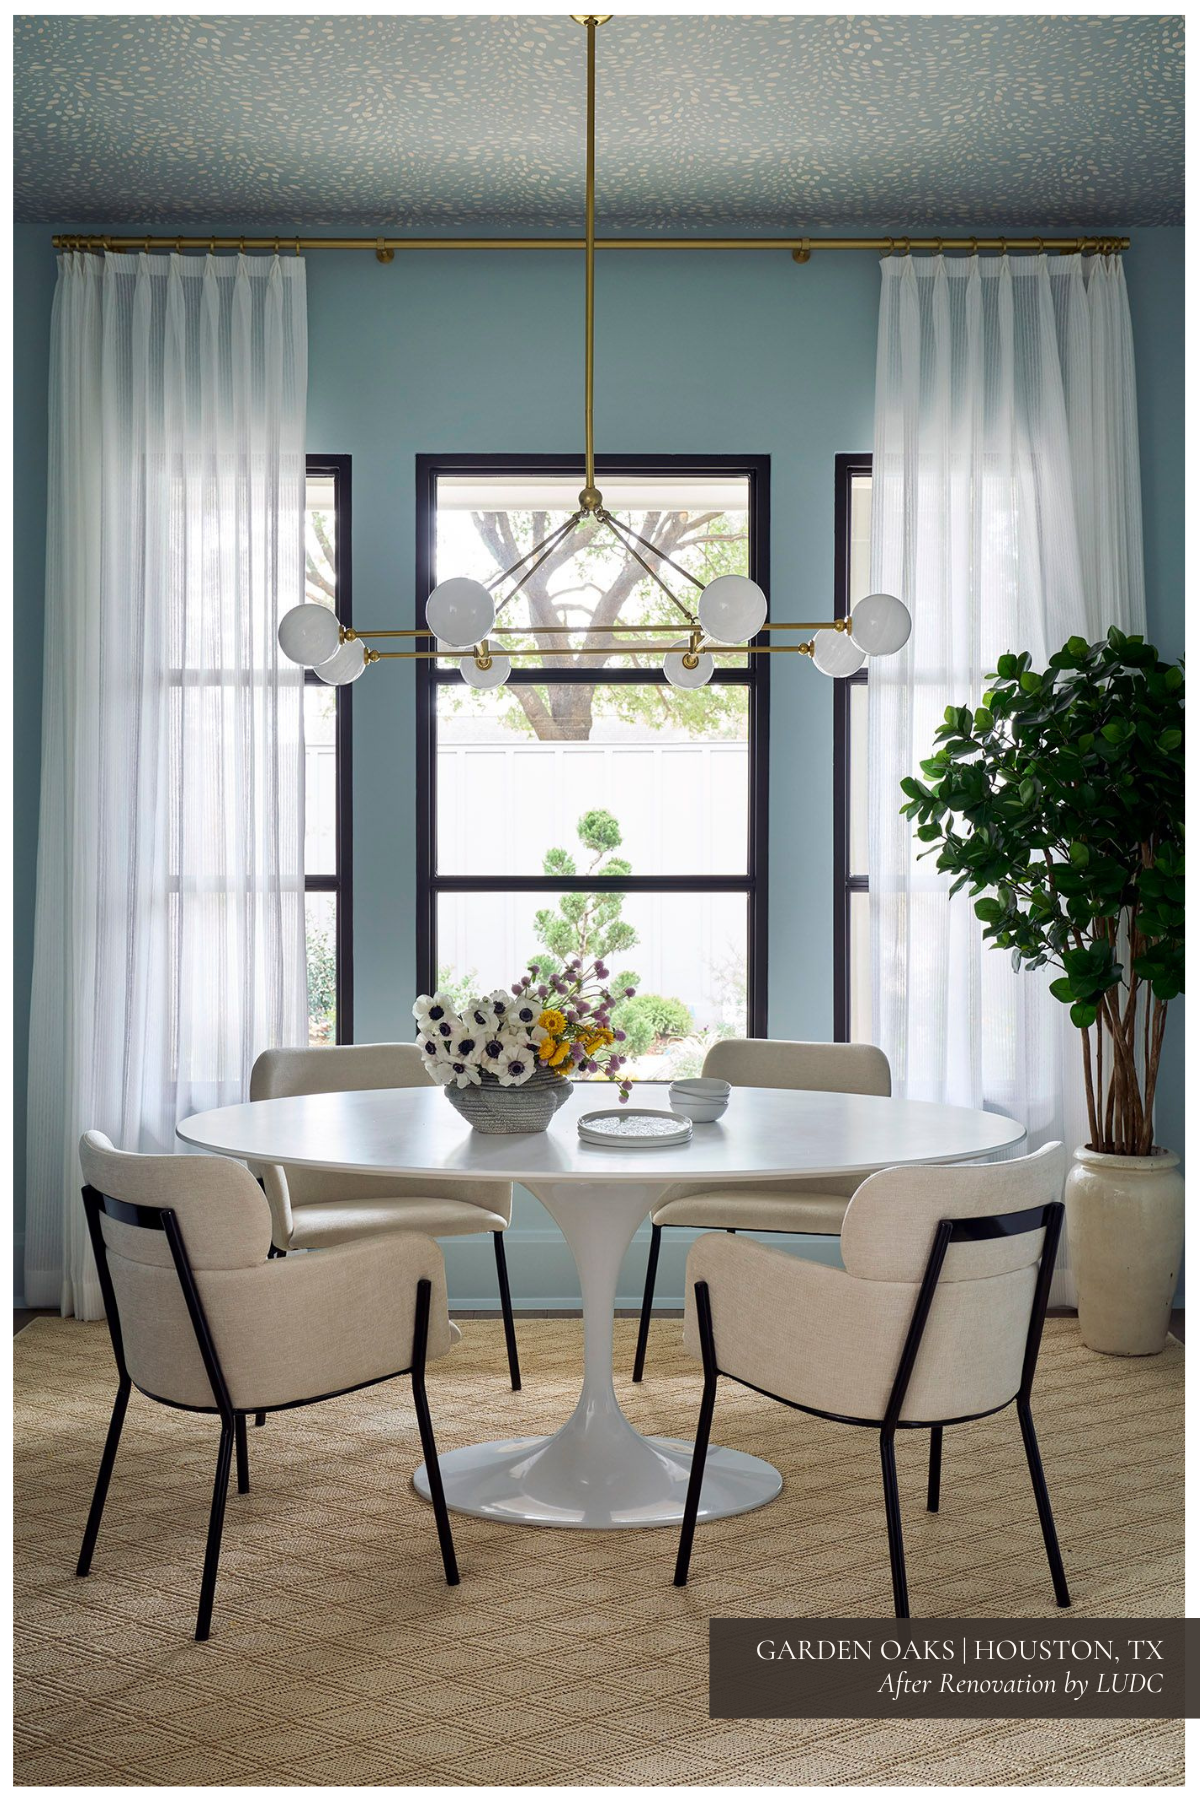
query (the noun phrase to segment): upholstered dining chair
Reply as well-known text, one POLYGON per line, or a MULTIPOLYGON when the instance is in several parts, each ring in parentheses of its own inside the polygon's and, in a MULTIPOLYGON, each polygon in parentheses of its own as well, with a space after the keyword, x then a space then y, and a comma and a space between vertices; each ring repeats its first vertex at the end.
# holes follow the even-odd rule
POLYGON ((94 1131, 80 1140, 84 1205, 118 1373, 117 1391, 77 1567, 79 1577, 89 1573, 132 1387, 166 1406, 219 1417, 220 1432, 195 1638, 209 1637, 232 1456, 236 1453, 237 1493, 248 1493, 247 1413, 286 1411, 409 1374, 447 1584, 460 1580, 423 1378, 427 1360, 445 1355, 459 1335, 448 1316, 444 1266, 439 1248, 427 1236, 392 1234, 338 1246, 322 1256, 268 1259, 272 1220, 261 1188, 241 1165, 223 1157, 127 1154, 94 1131))
POLYGON ((943 1430, 1002 1410, 1015 1403, 1057 1604, 1071 1604, 1031 1412, 1031 1394, 1063 1213, 1061 1145, 1052 1144, 1027 1157, 993 1164, 891 1168, 866 1178, 849 1203, 840 1235, 843 1269, 813 1263, 750 1240, 712 1234, 696 1241, 688 1256, 684 1347, 702 1362, 705 1382, 674 1580, 681 1587, 687 1580, 718 1377, 725 1376, 803 1413, 878 1431, 896 1617, 910 1616, 894 1446, 897 1430, 930 1432, 927 1510, 939 1511, 943 1430))
MULTIPOLYGON (((512 1185, 498 1182, 356 1175, 287 1165, 267 1165, 257 1169, 271 1208, 274 1253, 320 1248, 388 1230, 414 1231, 434 1238, 491 1232, 512 1390, 522 1387, 503 1237, 512 1213, 512 1185)), ((424 1069, 416 1044, 384 1044, 267 1050, 258 1057, 251 1073, 250 1100, 311 1094, 435 1085, 424 1069)))
MULTIPOLYGON (((638 1383, 643 1377, 663 1228, 678 1227, 837 1236, 850 1198, 863 1178, 833 1176, 753 1184, 682 1184, 669 1188, 651 1214, 651 1237, 632 1380, 638 1383)), ((890 1068, 885 1053, 872 1045, 752 1039, 723 1039, 710 1048, 703 1066, 703 1075, 728 1081, 731 1085, 890 1096, 890 1068)))

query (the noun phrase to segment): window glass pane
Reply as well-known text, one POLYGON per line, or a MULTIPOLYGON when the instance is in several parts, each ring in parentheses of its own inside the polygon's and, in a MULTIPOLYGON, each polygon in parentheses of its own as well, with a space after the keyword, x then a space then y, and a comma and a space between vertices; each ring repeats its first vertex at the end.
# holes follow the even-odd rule
POLYGON ((851 1042, 872 1043, 871 967, 870 960, 870 896, 867 891, 852 891, 850 898, 850 1009, 849 1036, 851 1042))
POLYGON ((612 873, 657 874, 746 873, 749 781, 748 689, 731 683, 683 693, 665 686, 537 685, 477 691, 458 681, 437 687, 437 835, 439 872, 495 875, 603 871, 614 854, 623 864, 612 873))
POLYGON ((849 689, 849 770, 848 793, 849 817, 849 875, 864 876, 868 873, 867 841, 868 823, 867 750, 869 683, 851 682, 849 689))
MULTIPOLYGON (((583 655, 581 632, 588 630, 590 650, 636 639, 621 627, 636 625, 662 627, 643 636, 653 644, 679 643, 687 619, 607 527, 588 519, 554 548, 511 602, 502 604, 513 582, 499 583, 500 621, 523 634, 504 641, 504 649, 537 650, 526 665, 605 667, 605 655, 583 655), (594 633, 613 628, 604 640, 594 633)), ((490 584, 563 523, 577 507, 580 478, 442 477, 437 488, 436 579, 465 575, 490 584)), ((725 573, 748 573, 749 484, 747 478, 651 477, 636 479, 601 478, 607 510, 703 583, 725 573)), ((640 544, 638 551, 691 613, 700 591, 685 577, 640 544)), ((646 666, 662 668, 661 650, 636 659, 646 666)), ((720 667, 745 666, 745 656, 724 655, 720 667)), ((624 654, 620 666, 634 666, 624 654)))
POLYGON ((305 599, 309 602, 336 608, 335 560, 336 538, 336 480, 332 474, 310 475, 306 477, 305 578, 305 599))
POLYGON ((305 895, 307 973, 309 1024, 309 1042, 312 1046, 336 1043, 336 976, 337 896, 330 892, 310 892, 305 895))
POLYGON ((741 894, 539 894, 493 892, 437 896, 438 986, 462 1003, 470 993, 508 987, 534 958, 556 968, 566 954, 603 955, 613 976, 637 977, 638 996, 620 1021, 628 1036, 632 1074, 639 1079, 669 1079, 699 1072, 707 1048, 720 1037, 746 1035, 747 899, 741 894))
POLYGON ((305 769, 305 874, 336 874, 337 766, 336 733, 336 689, 321 683, 307 683, 304 690, 305 769))
POLYGON ((850 563, 848 575, 848 596, 851 607, 870 590, 871 515, 872 505, 872 477, 868 474, 857 474, 851 477, 850 510, 850 563))

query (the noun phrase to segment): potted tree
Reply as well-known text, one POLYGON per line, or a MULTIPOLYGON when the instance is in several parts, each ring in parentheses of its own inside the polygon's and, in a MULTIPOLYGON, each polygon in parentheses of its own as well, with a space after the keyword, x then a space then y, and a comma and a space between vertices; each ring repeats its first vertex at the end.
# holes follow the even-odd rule
POLYGON ((1183 670, 1160 659, 1154 646, 1113 629, 1096 645, 1074 636, 1038 673, 1028 653, 1003 656, 979 707, 948 707, 933 756, 901 784, 919 840, 938 850, 937 867, 954 876, 951 892, 968 887, 987 940, 1011 954, 1014 969, 1058 968, 1049 988, 1080 1030, 1089 1124, 1089 1143, 1076 1150, 1066 1189, 1069 1240, 1083 1340, 1093 1350, 1126 1355, 1152 1354, 1163 1349, 1183 1245, 1183 1184, 1177 1156, 1154 1141, 1154 1103, 1168 1003, 1184 989, 1183 670))

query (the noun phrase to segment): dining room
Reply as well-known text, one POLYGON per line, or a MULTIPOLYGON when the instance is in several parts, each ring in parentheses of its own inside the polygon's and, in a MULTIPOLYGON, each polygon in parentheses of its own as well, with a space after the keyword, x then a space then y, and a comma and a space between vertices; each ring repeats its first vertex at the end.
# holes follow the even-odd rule
POLYGON ((21 1786, 1177 1785, 1184 1776, 1180 1709, 942 1710, 759 1711, 721 1696, 721 1621, 932 1629, 942 1621, 1032 1622, 1039 1632, 1184 1617, 1184 295, 1182 18, 1108 15, 428 14, 21 15, 14 19, 14 696, 14 1777, 21 1786))

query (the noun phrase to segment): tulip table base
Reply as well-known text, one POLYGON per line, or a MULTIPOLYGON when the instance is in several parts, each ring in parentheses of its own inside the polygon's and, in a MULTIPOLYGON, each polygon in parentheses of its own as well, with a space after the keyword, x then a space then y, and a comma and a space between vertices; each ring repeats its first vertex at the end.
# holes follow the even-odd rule
MULTIPOLYGON (((517 1524, 583 1529, 610 1529, 680 1524, 691 1467, 692 1443, 639 1435, 622 1412, 613 1386, 613 1312, 621 1262, 634 1232, 660 1198, 666 1183, 597 1180, 532 1183, 532 1190, 555 1219, 574 1255, 582 1289, 584 1332, 584 1380, 576 1410, 556 1434, 550 1437, 500 1440, 442 1452, 439 1458, 447 1505, 455 1511, 517 1524)), ((729 1516, 762 1506, 779 1494, 783 1480, 773 1465, 745 1453, 709 1446, 698 1517, 703 1520, 729 1516)), ((417 1493, 430 1497, 425 1465, 413 1476, 417 1493)), ((697 1362, 694 1404, 698 1414, 701 1370, 697 1362)))

